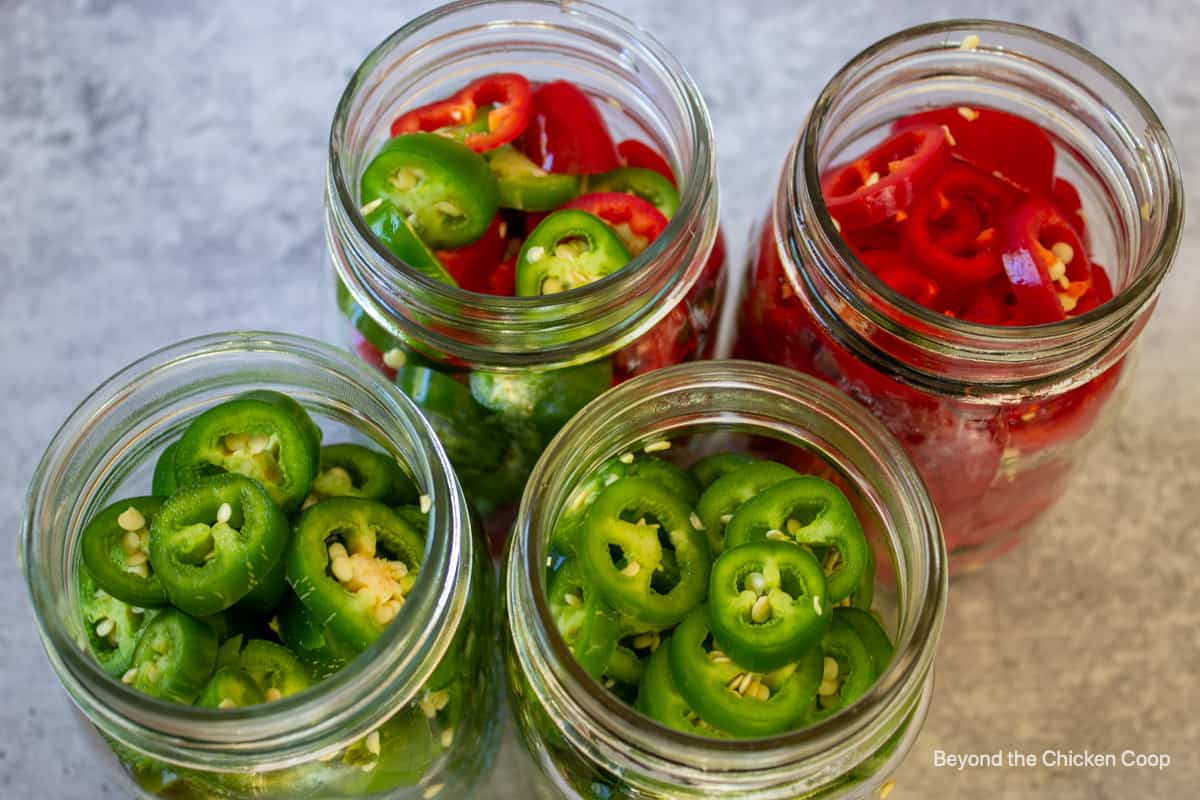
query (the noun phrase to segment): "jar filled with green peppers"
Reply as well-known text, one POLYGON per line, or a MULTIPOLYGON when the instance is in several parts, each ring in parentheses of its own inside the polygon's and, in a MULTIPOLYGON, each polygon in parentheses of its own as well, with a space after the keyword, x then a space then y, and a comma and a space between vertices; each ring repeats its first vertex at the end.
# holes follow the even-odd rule
POLYGON ((331 256, 330 335, 392 380, 426 412, 496 546, 507 532, 521 491, 538 455, 565 421, 601 392, 638 374, 711 354, 724 283, 725 251, 718 227, 716 177, 711 125, 698 90, 679 63, 646 33, 621 17, 587 3, 507 0, 446 6, 424 15, 392 34, 367 57, 348 84, 333 119, 326 198, 326 233, 331 256))
POLYGON ((427 798, 465 794, 487 773, 497 744, 500 709, 494 650, 494 578, 485 543, 444 451, 418 409, 400 391, 344 352, 321 342, 275 333, 229 333, 185 341, 149 355, 114 376, 84 400, 51 441, 30 487, 21 534, 21 560, 50 664, 129 796, 169 798, 427 798))
POLYGON ((527 780, 545 796, 872 798, 885 787, 921 729, 932 691, 932 664, 944 612, 947 587, 946 555, 936 514, 902 447, 861 405, 814 379, 770 365, 730 361, 678 365, 632 380, 591 404, 565 426, 533 470, 504 566, 505 662, 527 780))

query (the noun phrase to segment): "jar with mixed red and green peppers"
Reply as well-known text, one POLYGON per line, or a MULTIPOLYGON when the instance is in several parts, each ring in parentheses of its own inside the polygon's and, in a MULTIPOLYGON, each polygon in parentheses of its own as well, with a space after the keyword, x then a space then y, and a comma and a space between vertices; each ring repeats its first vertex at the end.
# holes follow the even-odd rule
POLYGON ((675 366, 636 378, 589 405, 563 429, 539 462, 529 482, 505 563, 506 659, 514 717, 527 752, 526 779, 551 797, 864 797, 880 789, 907 752, 921 727, 932 683, 931 666, 946 598, 945 552, 935 512, 901 445, 863 407, 819 381, 779 367, 738 360, 675 366))
POLYGON ((486 547, 445 454, 416 407, 395 388, 340 349, 283 334, 224 334, 185 342, 148 356, 115 376, 85 400, 59 431, 34 477, 22 532, 21 556, 47 653, 63 686, 121 767, 123 788, 142 798, 426 798, 464 794, 486 773, 498 738, 499 690, 494 658, 494 579, 486 547))
POLYGON ((710 121, 698 91, 677 61, 629 21, 595 6, 520 0, 456 5, 433 11, 397 31, 368 56, 347 87, 333 121, 327 201, 327 236, 333 261, 334 337, 396 383, 430 417, 470 498, 499 544, 508 529, 524 482, 543 448, 567 419, 610 386, 660 367, 706 356, 712 349, 723 287, 725 254, 718 227, 715 169, 710 121))
POLYGON ((954 568, 975 566, 1012 547, 1064 491, 1093 436, 1116 411, 1121 387, 1132 374, 1132 351, 1178 248, 1184 197, 1172 147, 1157 117, 1141 96, 1113 69, 1072 43, 1029 28, 997 22, 951 21, 905 30, 869 48, 840 70, 821 93, 782 171, 777 194, 755 238, 740 307, 735 354, 792 367, 833 383, 866 405, 903 443, 923 477, 939 512, 954 568))

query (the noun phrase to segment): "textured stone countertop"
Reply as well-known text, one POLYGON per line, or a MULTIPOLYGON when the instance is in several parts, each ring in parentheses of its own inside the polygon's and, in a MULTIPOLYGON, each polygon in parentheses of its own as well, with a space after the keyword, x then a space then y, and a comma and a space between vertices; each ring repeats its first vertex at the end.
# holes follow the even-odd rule
MULTIPOLYGON (((325 301, 315 277, 325 266, 320 204, 331 110, 352 70, 373 45, 427 3, 139 3, 0 0, 0 497, 1 563, 0 698, 0 797, 16 800, 117 797, 118 792, 86 753, 77 723, 40 647, 14 554, 18 515, 29 477, 53 431, 84 394, 112 372, 155 347, 195 334, 240 327, 318 333, 315 310, 325 301)), ((1200 230, 1194 213, 1180 257, 1148 331, 1130 404, 1036 538, 987 570, 954 582, 940 651, 934 705, 922 735, 898 775, 894 799, 963 797, 1062 800, 1190 797, 1200 782, 1200 345, 1200 230), (933 765, 936 751, 1147 751, 1171 754, 1169 769, 1005 768, 958 771, 933 765)), ((839 0, 835 2, 616 2, 678 55, 703 90, 716 125, 725 228, 740 245, 812 98, 834 69, 864 45, 911 22, 977 14, 1028 22, 1080 41, 1143 87, 1166 120, 1188 177, 1200 172, 1200 15, 1194 0, 1144 0, 1107 13, 1087 0, 904 1, 839 0)), ((485 796, 523 797, 502 767, 485 796)))

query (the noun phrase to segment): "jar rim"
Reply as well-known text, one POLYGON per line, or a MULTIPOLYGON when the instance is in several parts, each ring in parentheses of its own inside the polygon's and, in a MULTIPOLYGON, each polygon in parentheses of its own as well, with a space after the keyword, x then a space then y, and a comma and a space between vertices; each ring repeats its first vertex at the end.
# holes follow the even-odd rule
POLYGON ((845 266, 856 288, 818 261, 818 268, 842 301, 868 324, 905 340, 906 345, 935 354, 965 356, 995 366, 1053 358, 1080 350, 1079 341, 1110 341, 1113 346, 1089 353, 1090 364, 1106 358, 1153 300, 1172 265, 1181 239, 1184 216, 1184 193, 1177 156, 1162 123, 1150 104, 1125 77, 1100 57, 1068 39, 1025 25, 997 20, 963 18, 916 25, 879 40, 859 52, 828 81, 815 102, 780 183, 789 208, 775 207, 776 245, 797 264, 802 251, 788 231, 805 230, 814 241, 805 249, 832 256, 845 266), (1129 284, 1121 288, 1110 301, 1081 314, 1057 322, 1025 326, 986 325, 938 313, 902 296, 884 284, 855 254, 835 226, 821 193, 819 151, 826 119, 836 105, 839 94, 890 52, 921 41, 941 41, 916 53, 947 50, 993 57, 1003 54, 1028 59, 1027 53, 988 45, 988 33, 1021 39, 1062 52, 1099 76, 1141 117, 1137 126, 1143 136, 1130 135, 1128 140, 1153 154, 1161 196, 1152 212, 1163 217, 1151 253, 1129 284), (905 325, 889 312, 895 311, 918 324, 905 325), (973 34, 979 42, 966 47, 962 41, 973 34))
POLYGON ((717 196, 711 121, 699 90, 684 67, 654 36, 621 15, 586 0, 564 4, 554 0, 456 0, 415 18, 378 44, 356 70, 340 98, 330 130, 326 231, 332 250, 340 246, 352 251, 345 261, 335 257, 335 266, 356 300, 366 307, 382 307, 402 331, 466 362, 503 369, 588 360, 596 349, 614 350, 646 332, 682 299, 716 240, 717 196), (574 38, 613 47, 613 59, 631 60, 631 51, 669 89, 669 99, 687 128, 691 145, 680 182, 680 204, 662 234, 621 269, 594 282, 559 293, 527 297, 482 294, 441 283, 410 266, 376 240, 358 210, 355 188, 348 183, 345 165, 346 131, 358 95, 375 87, 372 79, 381 59, 408 45, 442 45, 457 35, 485 28, 489 31, 554 28, 574 38), (425 44, 418 38, 435 25, 463 17, 465 26, 425 44), (470 329, 474 336, 495 334, 499 339, 482 346, 454 334, 470 329), (545 9, 547 20, 500 12, 506 10, 545 9), (413 325, 398 309, 432 319, 433 325, 413 325), (485 24, 474 22, 469 15, 484 10, 501 19, 485 24), (547 329, 553 329, 564 341, 547 343, 547 329), (551 12, 564 22, 548 21, 551 12), (620 317, 626 324, 611 324, 620 317))
MULTIPOLYGON (((837 748, 921 691, 930 670, 944 614, 948 581, 945 550, 938 519, 921 479, 899 442, 863 406, 833 387, 795 371, 763 363, 731 360, 695 362, 664 368, 628 381, 590 404, 569 422, 547 449, 526 486, 509 554, 505 591, 508 609, 521 609, 520 620, 542 636, 535 651, 516 644, 516 657, 527 672, 534 666, 554 673, 546 682, 556 681, 572 710, 596 720, 616 737, 651 730, 657 744, 652 751, 669 753, 675 768, 689 767, 703 773, 717 763, 734 770, 753 769, 738 762, 751 756, 772 764, 797 763, 837 748), (537 544, 553 513, 537 505, 538 494, 571 473, 569 464, 588 448, 579 440, 634 405, 657 404, 684 418, 695 411, 686 408, 707 391, 726 389, 754 392, 803 409, 810 419, 819 414, 885 457, 885 475, 902 498, 908 515, 904 522, 919 547, 910 563, 920 577, 915 586, 924 591, 913 614, 901 617, 903 635, 890 666, 870 690, 847 709, 816 724, 780 735, 751 739, 720 739, 703 737, 666 727, 644 716, 600 686, 577 663, 556 629, 545 595, 543 551, 537 544)), ((889 536, 894 536, 894 521, 885 520, 889 536)), ((517 634, 510 611, 509 636, 517 634)), ((739 430, 755 421, 739 420, 739 430)))
MULTIPOLYGON (((460 577, 474 556, 467 508, 447 457, 425 419, 407 397, 349 354, 307 337, 264 331, 237 331, 199 336, 163 347, 120 369, 85 397, 55 433, 35 472, 27 493, 19 537, 19 556, 43 645, 57 677, 80 710, 104 732, 158 760, 186 767, 226 771, 287 766, 342 747, 342 740, 364 736, 400 706, 394 698, 415 696, 448 647, 465 609, 460 577), (370 648, 337 672, 308 690, 266 705, 216 710, 171 703, 139 692, 108 675, 85 648, 79 647, 64 623, 64 614, 74 614, 73 587, 63 588, 43 579, 53 553, 41 553, 40 540, 61 531, 72 550, 84 523, 80 510, 50 507, 59 485, 70 472, 91 469, 85 480, 94 481, 101 465, 88 463, 85 440, 105 417, 175 371, 206 358, 234 358, 251 353, 266 353, 297 362, 375 396, 390 418, 386 422, 412 443, 416 457, 407 461, 430 501, 430 527, 448 535, 431 536, 411 602, 370 648), (330 697, 344 698, 344 704, 331 707, 330 697)), ((74 563, 67 563, 65 579, 74 583, 74 563)), ((171 395, 171 404, 187 398, 171 395)))

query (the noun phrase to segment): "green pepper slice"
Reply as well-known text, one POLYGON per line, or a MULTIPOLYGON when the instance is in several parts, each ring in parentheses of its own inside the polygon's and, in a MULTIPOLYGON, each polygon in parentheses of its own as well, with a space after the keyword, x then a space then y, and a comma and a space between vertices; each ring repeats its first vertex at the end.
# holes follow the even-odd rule
POLYGON ((497 211, 499 200, 497 181, 485 160, 462 144, 437 134, 414 133, 396 137, 388 141, 366 167, 360 182, 360 201, 367 210, 377 198, 393 206, 421 240, 433 249, 452 249, 470 244, 482 236, 497 211))
POLYGON ((809 552, 788 543, 767 541, 747 544, 727 549, 715 560, 710 577, 709 594, 710 625, 717 644, 737 663, 753 671, 766 672, 796 661, 822 637, 830 624, 833 609, 826 599, 825 578, 819 562, 809 552))
POLYGON ((652 456, 638 456, 632 453, 626 453, 607 461, 571 492, 566 506, 556 523, 551 542, 553 548, 566 556, 575 552, 575 542, 587 511, 603 489, 624 477, 639 477, 654 481, 673 493, 689 505, 694 505, 699 497, 699 487, 690 474, 668 461, 652 456))
POLYGON ((630 256, 623 243, 610 226, 598 217, 584 211, 569 209, 555 212, 546 217, 527 237, 520 251, 516 267, 516 292, 518 296, 534 296, 568 291, 594 282, 622 268, 629 260, 630 256))
POLYGON ((849 596, 858 588, 868 567, 869 548, 857 517, 844 493, 835 484, 815 476, 806 475, 776 484, 742 505, 734 514, 726 529, 726 546, 732 547, 754 541, 773 539, 822 549, 829 601, 836 603, 849 596))
POLYGON ((288 520, 259 483, 240 475, 226 474, 188 485, 166 500, 151 525, 149 540, 150 561, 172 603, 194 617, 214 614, 230 607, 270 576, 288 541, 288 520))
POLYGON ((253 678, 244 670, 235 665, 220 667, 208 681, 196 702, 196 706, 221 709, 238 708, 260 704, 265 702, 264 694, 253 678))
POLYGON ((344 497, 328 499, 312 506, 302 513, 287 551, 287 578, 297 595, 315 618, 328 628, 338 639, 357 652, 369 646, 396 616, 415 581, 423 555, 424 545, 420 534, 392 509, 375 501, 344 497))
POLYGON ((262 691, 265 699, 268 703, 300 692, 314 685, 314 680, 299 658, 287 647, 262 639, 255 639, 246 643, 239 657, 238 666, 248 674, 262 691))
POLYGON ((784 465, 768 461, 738 467, 713 481, 704 491, 697 504, 697 512, 703 523, 712 554, 717 556, 726 545, 726 527, 739 507, 769 487, 786 480, 798 477, 799 473, 784 465))
POLYGON ((702 489, 706 489, 718 479, 743 466, 758 463, 758 459, 745 453, 733 452, 726 452, 709 455, 695 463, 688 470, 694 477, 702 489))
POLYGON ((547 443, 571 417, 612 385, 612 368, 610 359, 599 359, 591 363, 549 371, 528 370, 510 373, 473 371, 469 379, 470 391, 478 404, 508 419, 516 419, 531 422, 547 443))
POLYGON ((323 446, 320 451, 320 465, 318 473, 312 484, 307 502, 316 502, 333 497, 347 496, 379 501, 391 505, 416 502, 418 494, 415 486, 393 456, 352 442, 323 446))
POLYGON ((210 627, 173 608, 160 611, 145 628, 133 653, 132 666, 121 678, 145 694, 189 705, 198 697, 214 671, 218 648, 217 637, 210 627))
POLYGON ((550 579, 547 600, 557 629, 575 658, 588 674, 598 679, 603 675, 614 653, 620 633, 620 616, 585 580, 576 560, 568 559, 558 566, 550 579))
POLYGON ((254 479, 266 489, 272 499, 287 512, 297 510, 307 495, 319 462, 320 432, 303 408, 292 399, 276 392, 263 391, 247 393, 207 410, 194 419, 179 442, 174 458, 176 483, 180 487, 186 487, 204 478, 224 472, 241 474, 254 479))
POLYGON ((397 370, 396 385, 421 408, 456 469, 474 467, 485 472, 496 468, 502 461, 508 446, 504 433, 488 423, 484 409, 474 400, 468 387, 451 377, 428 367, 409 365, 397 370))
POLYGON ((894 648, 888 635, 874 614, 861 608, 847 607, 834 608, 834 617, 842 620, 855 630, 870 655, 876 679, 884 673, 894 654, 894 648))
POLYGON ((129 669, 138 640, 144 628, 154 617, 158 611, 131 605, 115 598, 97 585, 86 567, 80 564, 77 573, 81 617, 87 640, 87 647, 106 673, 114 677, 119 677, 129 669))
POLYGON ((378 240, 402 261, 410 267, 432 279, 450 286, 459 286, 455 280, 430 247, 424 242, 413 228, 410 217, 386 199, 380 197, 364 205, 361 210, 364 222, 378 240))
POLYGON ((511 145, 505 145, 486 152, 484 156, 497 181, 500 207, 536 212, 553 211, 579 194, 581 180, 578 175, 554 173, 548 173, 511 145))
POLYGON ((642 661, 632 649, 623 645, 618 645, 614 651, 603 674, 605 679, 630 686, 637 686, 641 681, 645 666, 642 661))
POLYGON ((82 534, 80 547, 83 560, 97 586, 123 602, 142 607, 154 607, 166 605, 168 600, 166 591, 150 563, 148 550, 150 525, 162 506, 163 500, 159 497, 136 497, 119 501, 104 508, 88 523, 82 534))
POLYGON ((626 477, 604 488, 587 512, 576 547, 583 576, 609 604, 635 620, 653 625, 672 625, 703 600, 706 593, 710 559, 703 533, 692 524, 694 513, 689 505, 659 483, 643 477, 626 477), (673 581, 662 580, 664 553, 673 549, 674 561, 678 566, 678 578, 673 581))
POLYGON ((652 170, 638 167, 623 167, 589 178, 587 188, 589 192, 617 192, 635 195, 654 205, 669 220, 678 209, 680 201, 678 191, 666 177, 652 170))
POLYGON ((341 768, 333 786, 336 792, 335 797, 354 798, 365 796, 383 796, 397 787, 417 784, 429 770, 439 751, 427 718, 416 710, 409 709, 399 713, 374 731, 378 736, 368 735, 344 750, 337 763, 341 768))
POLYGON ((151 494, 163 498, 168 497, 175 492, 177 487, 175 476, 174 456, 178 446, 178 440, 166 446, 155 463, 152 479, 151 494))
POLYGON ((325 626, 320 624, 302 602, 293 594, 289 593, 282 602, 277 615, 280 639, 299 659, 316 679, 323 680, 338 671, 358 654, 353 649, 341 644, 325 626))
POLYGON ((770 736, 791 730, 804 719, 812 704, 822 678, 821 652, 815 648, 802 655, 798 661, 772 673, 756 673, 732 660, 728 654, 707 645, 712 641, 708 605, 701 605, 690 612, 671 635, 669 655, 672 675, 685 702, 706 721, 737 736, 750 737, 770 736))
POLYGON ((243 610, 259 616, 268 615, 276 608, 288 588, 286 577, 286 565, 282 551, 275 563, 259 581, 235 605, 236 609, 243 610))
POLYGON ((829 629, 822 638, 819 648, 812 651, 820 654, 822 661, 822 679, 816 696, 810 705, 806 718, 810 723, 819 721, 831 716, 849 705, 868 691, 876 679, 875 666, 867 647, 854 628, 844 617, 835 615, 829 629))
POLYGON ((697 715, 680 694, 672 674, 669 653, 669 638, 653 651, 646 662, 635 703, 635 707, 643 714, 668 727, 690 734, 715 738, 729 738, 729 734, 708 723, 697 715))

